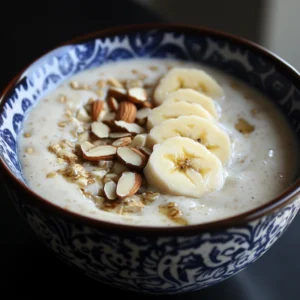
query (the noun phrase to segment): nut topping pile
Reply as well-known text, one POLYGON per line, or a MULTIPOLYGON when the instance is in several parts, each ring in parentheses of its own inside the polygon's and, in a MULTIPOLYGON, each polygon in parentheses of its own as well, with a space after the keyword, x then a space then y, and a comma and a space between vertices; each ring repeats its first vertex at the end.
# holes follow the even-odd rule
MULTIPOLYGON (((95 92, 96 98, 91 99, 76 111, 71 111, 66 96, 60 96, 60 102, 66 105, 65 119, 57 123, 61 130, 68 128, 69 123, 76 123, 77 127, 72 129, 72 133, 75 138, 74 142, 62 141, 58 144, 49 146, 49 150, 66 163, 65 167, 57 172, 68 180, 77 184, 84 195, 94 201, 99 209, 122 214, 142 212, 144 206, 152 203, 148 194, 157 196, 149 187, 167 195, 201 198, 207 192, 221 189, 225 180, 223 168, 231 158, 231 142, 228 134, 218 123, 220 118, 215 100, 224 97, 224 89, 209 75, 201 70, 185 68, 173 68, 164 75, 156 85, 149 86, 144 84, 145 77, 139 75, 139 79, 122 82, 113 78, 97 81, 94 86, 73 81, 69 85, 74 90, 90 90, 95 92)), ((173 221, 182 225, 187 224, 179 205, 173 201, 158 207, 159 211, 173 221)), ((255 129, 248 123, 240 119, 235 128, 244 134, 248 134, 255 129)), ((47 178, 54 178, 55 174, 48 174, 47 178)))
MULTIPOLYGON (((65 124, 74 123, 78 125, 72 133, 76 141, 63 140, 57 144, 50 144, 48 150, 57 156, 57 161, 63 166, 58 171, 49 173, 46 178, 53 178, 59 174, 69 181, 78 185, 84 196, 94 201, 99 209, 120 214, 137 213, 141 212, 145 206, 150 204, 161 195, 152 191, 148 191, 146 181, 143 174, 143 169, 147 162, 152 150, 146 147, 147 128, 146 126, 148 114, 152 107, 152 102, 141 80, 121 82, 115 79, 99 80, 95 85, 104 91, 96 93, 107 96, 100 99, 91 99, 76 111, 70 112, 67 96, 62 95, 59 100, 62 104, 66 105, 66 115, 67 119, 60 122, 65 124)), ((74 90, 89 89, 94 87, 72 81, 69 86, 74 90)), ((154 88, 148 85, 148 89, 154 88)))

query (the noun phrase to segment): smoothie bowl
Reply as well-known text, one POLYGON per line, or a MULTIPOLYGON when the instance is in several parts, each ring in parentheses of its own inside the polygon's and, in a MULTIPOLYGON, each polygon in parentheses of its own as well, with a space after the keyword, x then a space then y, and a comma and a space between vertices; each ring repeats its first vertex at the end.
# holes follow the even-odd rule
POLYGON ((120 288, 154 294, 172 294, 198 290, 229 278, 263 255, 289 226, 300 207, 299 190, 300 75, 282 60, 255 44, 226 34, 206 29, 166 25, 147 25, 105 30, 85 36, 55 49, 34 62, 12 81, 2 95, 0 113, 0 152, 5 184, 18 211, 37 235, 59 258, 99 281, 120 288))

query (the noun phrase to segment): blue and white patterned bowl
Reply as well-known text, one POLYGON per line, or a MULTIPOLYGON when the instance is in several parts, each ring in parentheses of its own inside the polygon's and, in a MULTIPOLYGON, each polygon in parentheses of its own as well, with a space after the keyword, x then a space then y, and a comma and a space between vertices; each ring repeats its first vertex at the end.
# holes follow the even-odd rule
POLYGON ((171 294, 193 291, 215 284, 237 273, 264 254, 287 228, 299 210, 300 204, 299 194, 300 188, 299 179, 282 194, 267 204, 254 210, 232 218, 202 225, 196 225, 177 228, 151 228, 112 224, 83 217, 63 210, 37 195, 28 188, 22 175, 17 153, 17 137, 27 110, 44 95, 74 74, 106 63, 138 57, 173 58, 198 61, 220 69, 241 79, 270 97, 288 119, 299 140, 300 138, 300 76, 295 70, 280 59, 257 45, 226 34, 204 29, 165 25, 147 25, 107 30, 89 35, 55 49, 34 62, 13 80, 1 96, 0 113, 0 154, 6 185, 18 210, 38 236, 65 262, 80 269, 86 274, 104 283, 125 289, 155 294, 171 294))

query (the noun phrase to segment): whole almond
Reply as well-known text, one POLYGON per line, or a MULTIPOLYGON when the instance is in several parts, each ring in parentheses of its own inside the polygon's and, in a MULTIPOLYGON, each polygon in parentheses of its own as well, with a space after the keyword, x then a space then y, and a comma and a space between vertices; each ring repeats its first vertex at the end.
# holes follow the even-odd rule
POLYGON ((100 114, 104 108, 104 101, 98 100, 97 100, 93 102, 92 105, 91 117, 93 121, 97 121, 100 114))
POLYGON ((135 121, 136 115, 137 110, 135 105, 133 103, 126 101, 124 101, 120 103, 119 106, 116 116, 116 120, 120 120, 124 121, 128 123, 132 123, 135 121))

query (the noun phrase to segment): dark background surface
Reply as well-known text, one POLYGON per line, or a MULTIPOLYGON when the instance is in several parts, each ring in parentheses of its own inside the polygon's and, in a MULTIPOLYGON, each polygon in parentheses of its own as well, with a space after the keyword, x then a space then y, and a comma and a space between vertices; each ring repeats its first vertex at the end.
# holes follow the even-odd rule
MULTIPOLYGON (((13 18, 9 23, 3 17, 0 21, 1 45, 0 52, 2 59, 0 77, 0 90, 4 87, 14 75, 42 53, 69 39, 85 33, 111 26, 134 23, 162 22, 161 18, 139 6, 128 1, 95 1, 85 0, 61 1, 53 0, 37 5, 30 1, 18 3, 8 3, 7 8, 2 13, 13 18)), ((110 288, 84 276, 61 262, 42 244, 36 238, 17 213, 1 184, 0 185, 0 264, 1 278, 0 285, 1 293, 8 292, 10 296, 21 296, 26 299, 39 299, 45 296, 57 296, 66 295, 70 297, 83 295, 87 297, 93 296, 102 297, 104 292, 108 292, 110 296, 123 297, 135 297, 139 295, 110 288)), ((298 258, 300 254, 300 241, 299 237, 300 219, 299 214, 287 231, 263 257, 243 271, 229 279, 215 286, 197 292, 181 295, 164 297, 178 299, 198 299, 205 300, 209 299, 274 300, 300 300, 300 263, 298 258)), ((253 24, 249 23, 240 34, 251 39, 255 39, 257 32, 256 19, 253 19, 253 24)), ((144 299, 163 298, 163 296, 142 295, 144 299)))

